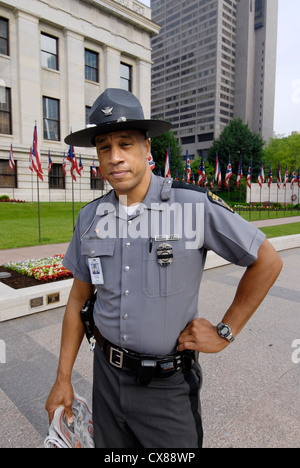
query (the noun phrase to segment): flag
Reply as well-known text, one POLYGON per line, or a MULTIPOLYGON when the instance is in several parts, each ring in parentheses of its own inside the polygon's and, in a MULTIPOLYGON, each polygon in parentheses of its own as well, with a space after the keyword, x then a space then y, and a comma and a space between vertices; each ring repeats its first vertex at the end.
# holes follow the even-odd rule
POLYGON ((154 170, 155 168, 155 163, 153 159, 153 157, 151 151, 148 159, 148 160, 150 167, 151 170, 154 170))
POLYGON ((222 178, 220 166, 218 155, 217 153, 216 157, 216 161, 215 174, 215 179, 218 185, 218 187, 220 187, 222 182, 222 178))
POLYGON ((80 154, 79 165, 79 175, 81 176, 83 174, 84 170, 81 156, 80 154))
POLYGON ((97 169, 96 168, 94 160, 93 162, 92 169, 92 173, 93 173, 95 178, 97 178, 97 169))
POLYGON ((227 168, 225 178, 225 185, 228 190, 229 187, 229 182, 230 178, 233 174, 232 171, 232 167, 230 158, 229 157, 229 162, 227 168))
POLYGON ((51 172, 53 163, 51 158, 50 151, 48 153, 48 171, 50 175, 51 172))
POLYGON ((273 180, 272 169, 271 162, 270 165, 268 175, 268 187, 270 188, 271 185, 273 180))
POLYGON ((33 167, 32 156, 32 147, 30 148, 29 163, 29 168, 31 171, 32 172, 34 171, 33 167))
POLYGON ((251 189, 252 175, 252 159, 248 170, 247 181, 247 185, 249 189, 251 189))
POLYGON ((73 145, 72 147, 71 145, 69 148, 67 159, 71 164, 71 170, 70 168, 71 175, 74 181, 76 182, 76 172, 79 176, 80 174, 75 153, 73 145))
POLYGON ((297 178, 298 182, 298 186, 300 189, 300 169, 299 167, 298 172, 297 178))
POLYGON ((67 163, 66 165, 66 159, 65 154, 64 152, 62 167, 63 173, 65 177, 66 175, 66 167, 67 163))
POLYGON ((101 168, 99 164, 98 170, 100 177, 101 175, 103 179, 106 183, 106 180, 104 176, 102 174, 101 168))
POLYGON ((281 169, 280 164, 278 164, 277 177, 277 185, 278 189, 281 189, 282 178, 281 175, 281 169))
POLYGON ((205 178, 205 168, 204 157, 202 156, 201 162, 200 162, 198 170, 199 177, 198 180, 198 186, 199 186, 204 182, 205 178))
POLYGON ((176 168, 175 180, 174 178, 175 181, 179 181, 179 178, 178 171, 176 168))
POLYGON ((192 173, 192 184, 195 185, 195 176, 193 172, 192 173))
POLYGON ((205 189, 206 188, 208 184, 208 179, 206 175, 204 185, 205 189))
POLYGON ((9 166, 10 169, 13 173, 13 171, 15 167, 15 163, 13 155, 13 151, 12 144, 10 150, 9 166))
POLYGON ((264 167, 263 163, 261 163, 261 167, 259 176, 258 177, 258 183, 262 189, 262 184, 263 184, 265 179, 264 172, 264 167))
POLYGON ((243 177, 242 162, 242 158, 239 163, 238 171, 237 182, 237 188, 240 188, 241 181, 243 177))
POLYGON ((289 175, 287 166, 286 164, 286 168, 284 178, 284 187, 286 187, 286 185, 288 182, 289 175))
POLYGON ((291 185, 291 189, 293 189, 294 184, 297 180, 296 172, 295 170, 295 166, 294 169, 292 173, 291 185))
POLYGON ((190 182, 192 173, 191 168, 189 154, 187 149, 186 152, 186 167, 187 181, 188 185, 190 182))
POLYGON ((182 182, 185 182, 186 180, 186 174, 185 170, 184 170, 182 178, 182 182))
POLYGON ((43 174, 39 149, 38 142, 37 127, 35 124, 34 128, 33 137, 32 157, 32 165, 39 178, 43 181, 43 174))
POLYGON ((164 177, 167 178, 171 178, 170 165, 170 147, 169 147, 166 154, 165 163, 165 170, 164 177))

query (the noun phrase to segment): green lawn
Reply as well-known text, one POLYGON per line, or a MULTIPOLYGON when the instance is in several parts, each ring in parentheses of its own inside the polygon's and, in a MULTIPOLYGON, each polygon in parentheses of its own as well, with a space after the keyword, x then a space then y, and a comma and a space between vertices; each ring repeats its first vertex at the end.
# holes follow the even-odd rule
MULTIPOLYGON (((17 204, 12 204, 0 203, 0 249, 16 248, 35 245, 39 245, 38 214, 38 207, 37 203, 17 204)), ((69 242, 72 236, 73 228, 73 224, 72 203, 57 202, 40 204, 41 223, 41 244, 47 244, 69 242)), ((268 238, 300 233, 300 223, 292 223, 294 224, 270 227, 261 229, 266 233, 268 238)), ((263 212, 261 213, 251 213, 251 221, 284 217, 284 212, 278 213, 274 212, 268 213, 263 212)), ((79 211, 86 204, 77 202, 75 205, 75 222, 79 211)), ((249 213, 241 211, 240 215, 249 221, 249 213)), ((287 210, 285 218, 291 216, 291 212, 287 210)), ((295 210, 294 215, 299 215, 299 212, 295 210)))
MULTIPOLYGON (((18 204, 12 204, 0 203, 0 249, 16 248, 35 245, 39 245, 38 212, 38 203, 18 204)), ((41 235, 41 244, 47 244, 67 242, 71 240, 73 229, 73 218, 72 203, 59 203, 40 203, 41 235)), ((86 203, 75 203, 75 222, 79 211, 86 203)))

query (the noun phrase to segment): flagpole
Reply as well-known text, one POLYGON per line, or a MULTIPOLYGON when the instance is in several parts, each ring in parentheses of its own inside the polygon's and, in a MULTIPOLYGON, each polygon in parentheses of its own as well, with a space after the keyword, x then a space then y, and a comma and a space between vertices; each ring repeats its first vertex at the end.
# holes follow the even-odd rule
POLYGON ((37 173, 37 189, 38 205, 38 219, 39 235, 39 244, 41 244, 41 231, 40 214, 40 203, 39 186, 39 177, 37 173))
POLYGON ((73 230, 74 232, 75 224, 75 218, 74 201, 74 184, 73 173, 72 175, 72 206, 73 222, 73 230))

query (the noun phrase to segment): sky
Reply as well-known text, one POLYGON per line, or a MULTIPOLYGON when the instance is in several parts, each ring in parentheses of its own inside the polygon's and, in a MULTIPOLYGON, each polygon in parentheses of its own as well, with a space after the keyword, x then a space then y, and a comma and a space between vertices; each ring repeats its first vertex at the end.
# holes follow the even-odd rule
MULTIPOLYGON (((275 104, 274 132, 280 136, 289 135, 294 131, 300 131, 300 0, 279 0, 278 40, 277 51, 276 93, 275 104)), ((150 0, 139 0, 146 5, 150 7, 150 0)))

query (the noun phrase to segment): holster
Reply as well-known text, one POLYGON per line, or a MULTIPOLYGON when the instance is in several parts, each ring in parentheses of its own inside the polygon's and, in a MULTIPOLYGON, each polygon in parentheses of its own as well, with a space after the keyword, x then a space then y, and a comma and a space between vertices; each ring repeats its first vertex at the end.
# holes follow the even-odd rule
POLYGON ((95 347, 96 342, 94 334, 94 328, 95 324, 93 316, 94 308, 94 306, 97 296, 96 292, 85 304, 80 312, 81 320, 83 324, 86 336, 87 339, 90 345, 91 350, 93 351, 95 347))

